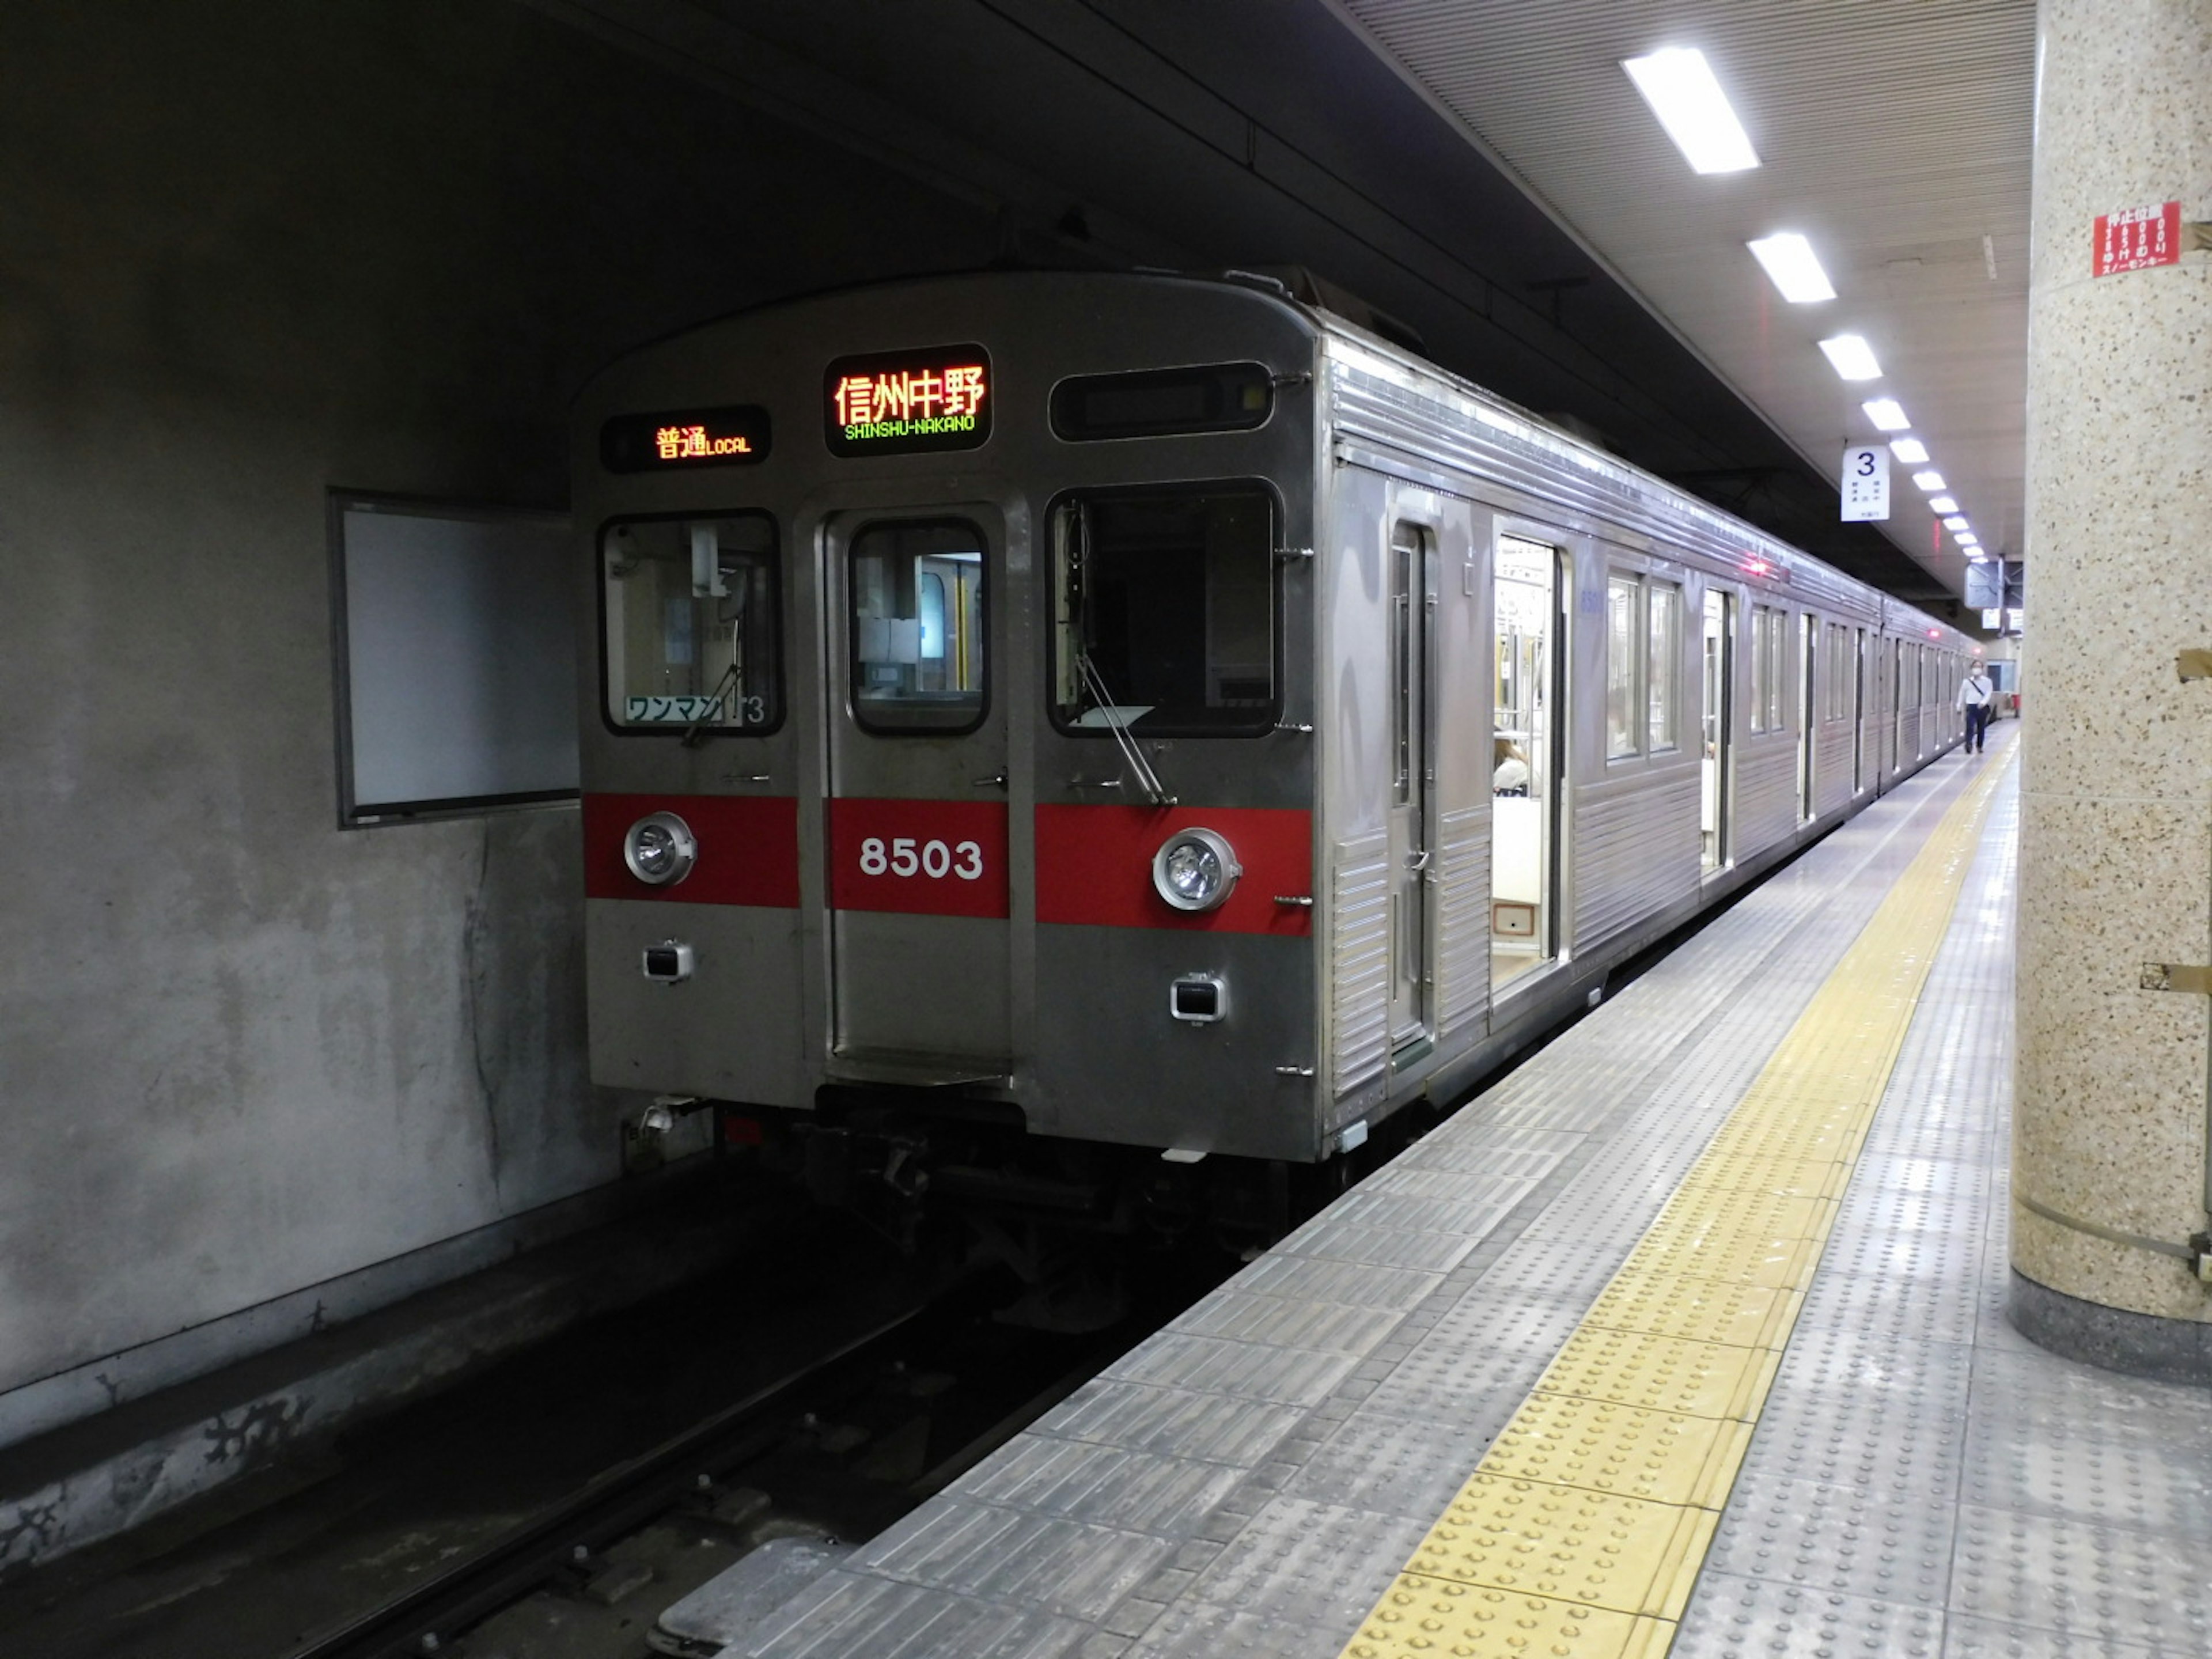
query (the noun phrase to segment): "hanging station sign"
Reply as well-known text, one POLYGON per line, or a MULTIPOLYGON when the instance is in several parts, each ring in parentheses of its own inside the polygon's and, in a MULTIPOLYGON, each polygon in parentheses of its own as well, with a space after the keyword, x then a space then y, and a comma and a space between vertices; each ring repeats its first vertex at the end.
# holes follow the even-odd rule
POLYGON ((1841 520, 1845 522, 1888 520, 1889 516, 1889 452, 1885 445, 1851 446, 1844 453, 1840 480, 1841 520))
POLYGON ((2154 206, 2139 207, 2095 217, 2093 251, 2093 276, 2100 277, 2117 273, 2179 263, 2184 246, 2180 202, 2173 201, 2154 206))
POLYGON ((824 378, 825 435, 830 453, 842 457, 974 448, 987 441, 991 428, 992 374, 988 356, 980 345, 964 344, 844 358, 830 363, 824 378))
POLYGON ((611 419, 601 428, 601 461, 609 471, 626 473, 757 463, 765 459, 771 447, 769 410, 753 404, 668 412, 623 415, 611 419))

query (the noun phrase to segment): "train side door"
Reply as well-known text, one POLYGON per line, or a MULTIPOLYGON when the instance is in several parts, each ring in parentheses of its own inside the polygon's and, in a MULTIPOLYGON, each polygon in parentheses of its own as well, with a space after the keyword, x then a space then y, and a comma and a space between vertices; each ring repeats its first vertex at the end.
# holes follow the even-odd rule
POLYGON ((1820 624, 1810 611, 1801 614, 1799 757, 1799 822, 1808 822, 1814 816, 1815 793, 1815 770, 1820 714, 1818 693, 1820 688, 1818 653, 1820 624))
POLYGON ((1729 855, 1728 830, 1731 741, 1735 600, 1733 595, 1708 588, 1704 600, 1702 674, 1703 684, 1700 836, 1702 870, 1708 874, 1724 866, 1729 855))
POLYGON ((1855 798, 1864 787, 1864 749, 1868 711, 1866 699, 1867 633, 1863 628, 1854 632, 1853 666, 1852 739, 1853 757, 1852 792, 1855 798))
POLYGON ((837 514, 824 525, 825 703, 830 754, 825 806, 831 988, 830 1075, 856 1081, 935 1085, 1005 1078, 1011 1069, 1006 694, 1000 673, 1006 563, 1004 521, 988 507, 837 514))
POLYGON ((1387 823, 1390 897, 1389 1038, 1393 1050, 1402 1049, 1430 1035, 1429 875, 1431 851, 1429 811, 1433 769, 1429 688, 1434 633, 1436 538, 1427 527, 1398 520, 1393 525, 1389 550, 1389 685, 1393 701, 1389 768, 1392 779, 1387 823))
POLYGON ((1565 772, 1557 734, 1563 684, 1562 550, 1552 544, 1509 534, 1498 537, 1494 555, 1495 678, 1491 865, 1491 980, 1493 996, 1553 960, 1558 952, 1558 814, 1565 772))

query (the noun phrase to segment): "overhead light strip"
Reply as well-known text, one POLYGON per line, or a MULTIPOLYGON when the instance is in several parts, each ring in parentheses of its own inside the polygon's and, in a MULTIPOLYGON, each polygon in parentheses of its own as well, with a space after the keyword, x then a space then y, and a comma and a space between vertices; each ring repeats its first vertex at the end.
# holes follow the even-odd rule
POLYGON ((1834 289, 1807 238, 1797 233, 1779 233, 1747 243, 1786 301, 1797 304, 1823 301, 1836 298, 1834 289))
POLYGON ((1668 136, 1693 169, 1700 174, 1731 173, 1758 167, 1760 160, 1701 52, 1689 48, 1670 48, 1623 61, 1623 66, 1668 136))
POLYGON ((1845 334, 1820 340, 1819 344, 1841 379, 1849 381, 1868 380, 1881 378, 1881 370, 1873 351, 1863 337, 1854 334, 1845 334))

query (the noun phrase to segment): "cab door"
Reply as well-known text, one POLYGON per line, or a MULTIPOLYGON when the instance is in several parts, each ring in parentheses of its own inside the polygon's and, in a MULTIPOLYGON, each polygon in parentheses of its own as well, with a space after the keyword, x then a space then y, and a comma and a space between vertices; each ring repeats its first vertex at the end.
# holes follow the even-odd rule
POLYGON ((985 506, 833 514, 823 534, 828 773, 825 805, 831 1015, 829 1075, 848 1080, 925 1086, 1005 1079, 1011 1072, 1007 747, 1005 701, 994 683, 1006 616, 1004 520, 985 506))

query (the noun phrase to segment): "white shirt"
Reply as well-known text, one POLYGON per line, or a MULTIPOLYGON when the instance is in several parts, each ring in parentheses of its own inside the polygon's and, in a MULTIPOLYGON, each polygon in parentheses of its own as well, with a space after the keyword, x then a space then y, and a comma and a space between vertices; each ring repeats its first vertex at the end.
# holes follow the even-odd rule
POLYGON ((1954 703, 1954 708, 1984 707, 1993 700, 1995 688, 1992 679, 1984 675, 1970 675, 1963 680, 1954 703))

